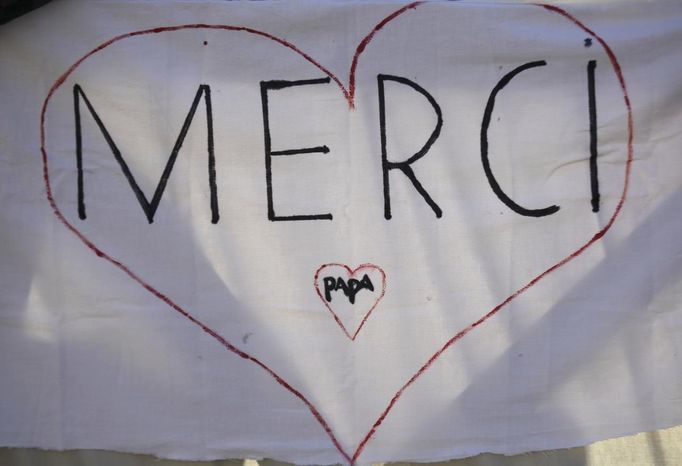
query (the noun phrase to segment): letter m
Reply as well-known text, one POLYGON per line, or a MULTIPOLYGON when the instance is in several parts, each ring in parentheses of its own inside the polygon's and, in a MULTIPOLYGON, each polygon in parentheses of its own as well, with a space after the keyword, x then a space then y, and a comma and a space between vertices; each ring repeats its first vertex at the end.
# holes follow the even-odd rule
POLYGON ((212 120, 212 112, 209 86, 204 84, 199 86, 191 106, 150 202, 140 188, 128 165, 107 129, 80 85, 75 83, 73 90, 75 121, 77 176, 78 204, 79 219, 87 219, 84 196, 84 185, 80 104, 82 99, 105 139, 144 212, 148 222, 152 223, 167 183, 199 103, 203 95, 206 110, 207 128, 208 174, 210 194, 211 222, 215 224, 219 219, 215 166, 212 120))

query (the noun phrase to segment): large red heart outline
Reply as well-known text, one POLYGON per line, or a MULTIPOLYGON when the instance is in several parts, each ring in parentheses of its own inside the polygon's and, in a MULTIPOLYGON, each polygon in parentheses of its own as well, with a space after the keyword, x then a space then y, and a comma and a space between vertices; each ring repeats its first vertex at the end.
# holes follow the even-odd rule
MULTIPOLYGON (((188 29, 212 29, 247 33, 273 41, 298 54, 335 82, 348 102, 350 108, 354 107, 355 91, 355 74, 362 53, 378 32, 395 18, 417 8, 422 2, 415 2, 400 8, 380 21, 362 40, 357 47, 352 60, 346 85, 324 66, 291 43, 266 32, 242 26, 199 24, 190 24, 141 30, 120 35, 101 44, 80 58, 63 73, 52 85, 43 103, 40 116, 40 144, 47 200, 59 221, 96 255, 115 266, 145 289, 213 338, 227 350, 255 364, 268 373, 278 384, 298 398, 308 409, 326 433, 340 454, 351 464, 355 463, 372 437, 407 389, 428 370, 441 355, 472 330, 485 322, 545 277, 576 258, 598 241, 610 230, 621 211, 625 201, 630 178, 633 155, 633 116, 625 82, 619 62, 609 45, 597 34, 563 9, 548 5, 533 5, 562 16, 598 42, 608 56, 621 88, 627 113, 627 155, 622 192, 615 209, 607 223, 581 246, 530 280, 476 320, 457 332, 444 342, 414 373, 395 393, 379 416, 352 452, 347 451, 342 447, 330 425, 306 396, 291 385, 265 363, 239 348, 177 304, 167 295, 153 287, 121 261, 103 251, 67 220, 57 205, 52 192, 46 147, 45 124, 47 108, 53 95, 79 66, 91 56, 117 42, 132 37, 188 29)), ((361 329, 362 323, 353 336, 361 329)))

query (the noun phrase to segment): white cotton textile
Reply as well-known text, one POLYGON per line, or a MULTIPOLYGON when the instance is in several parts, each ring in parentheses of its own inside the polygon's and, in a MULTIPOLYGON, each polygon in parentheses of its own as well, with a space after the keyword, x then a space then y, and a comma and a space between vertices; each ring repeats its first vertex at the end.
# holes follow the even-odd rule
POLYGON ((520 3, 435 2, 431 3, 66 1, 54 3, 0 27, 0 446, 58 449, 91 448, 147 453, 175 459, 272 458, 302 464, 432 461, 487 452, 506 454, 583 445, 606 438, 682 424, 682 190, 682 6, 677 2, 577 2, 548 6, 520 3))

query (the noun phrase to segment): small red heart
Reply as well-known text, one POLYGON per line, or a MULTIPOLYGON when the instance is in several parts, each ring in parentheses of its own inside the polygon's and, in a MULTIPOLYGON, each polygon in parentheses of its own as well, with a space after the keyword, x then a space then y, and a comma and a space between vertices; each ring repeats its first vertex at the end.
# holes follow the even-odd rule
POLYGON ((371 314, 385 294, 386 280, 386 274, 380 267, 369 263, 363 264, 354 269, 344 264, 330 263, 319 267, 315 273, 314 280, 314 285, 318 295, 344 333, 351 341, 355 339, 371 314), (320 279, 329 281, 320 289, 320 279), (377 284, 376 277, 380 277, 381 285, 377 284), (349 291, 349 295, 344 296, 344 289, 349 291), (363 283, 367 284, 371 288, 363 287, 363 283), (336 289, 332 292, 329 288, 333 286, 336 289), (349 327, 355 329, 351 334, 349 327), (359 324, 352 325, 359 319, 359 324))

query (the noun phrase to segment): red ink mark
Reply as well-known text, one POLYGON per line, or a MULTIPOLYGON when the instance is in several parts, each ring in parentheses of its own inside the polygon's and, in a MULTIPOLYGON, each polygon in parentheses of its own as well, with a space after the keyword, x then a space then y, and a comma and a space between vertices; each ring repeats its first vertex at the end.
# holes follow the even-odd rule
POLYGON ((357 47, 353 58, 349 73, 348 84, 348 91, 346 95, 349 102, 350 107, 354 109, 355 85, 355 76, 359 58, 369 43, 374 37, 376 33, 380 31, 385 25, 400 15, 412 9, 416 9, 421 4, 425 2, 417 1, 404 6, 385 18, 374 27, 371 32, 364 37, 357 47))
POLYGON ((339 87, 350 107, 354 108, 355 73, 360 55, 377 32, 399 15, 419 6, 422 2, 415 2, 401 8, 378 23, 357 47, 349 75, 349 86, 347 90, 336 76, 291 43, 265 32, 242 26, 195 24, 156 28, 133 32, 117 36, 99 45, 70 66, 51 86, 43 103, 40 116, 40 145, 47 199, 57 219, 88 248, 99 257, 111 263, 152 294, 212 337, 226 349, 240 357, 252 362, 267 372, 278 384, 301 400, 324 430, 337 450, 353 466, 366 446, 405 391, 449 348, 471 331, 495 315, 513 300, 536 284, 546 276, 576 258, 605 235, 620 214, 625 201, 630 179, 633 156, 633 119, 630 101, 620 64, 606 41, 566 11, 558 7, 544 4, 533 4, 566 18, 599 42, 609 58, 620 85, 627 111, 627 156, 623 189, 615 210, 606 225, 585 244, 531 280, 477 320, 458 332, 436 351, 395 394, 354 451, 351 457, 340 444, 329 425, 317 409, 306 397, 260 360, 239 349, 162 293, 147 283, 122 263, 101 250, 66 219, 55 202, 51 187, 46 147, 45 124, 47 107, 53 95, 82 62, 91 56, 118 41, 136 36, 188 29, 213 29, 245 32, 269 39, 297 53, 332 79, 339 87))
POLYGON ((353 342, 371 314, 385 294, 386 282, 386 275, 382 268, 373 264, 363 264, 353 269, 344 264, 334 263, 329 263, 319 267, 315 273, 314 278, 314 285, 318 295, 346 336, 353 342), (322 271, 331 267, 342 267, 347 273, 348 279, 359 275, 359 272, 366 271, 378 271, 382 278, 381 289, 378 293, 378 295, 367 311, 352 336, 338 315, 333 309, 331 303, 327 302, 320 289, 319 284, 319 278, 322 271))
POLYGON ((620 214, 626 198, 630 179, 633 156, 633 120, 631 104, 625 81, 620 64, 612 50, 605 40, 574 17, 564 10, 558 7, 544 4, 533 4, 566 17, 581 29, 597 40, 605 51, 617 76, 623 95, 624 101, 627 111, 627 156, 623 189, 614 212, 605 226, 600 230, 585 244, 531 280, 524 286, 513 293, 483 316, 451 337, 439 350, 430 357, 408 381, 397 391, 384 410, 360 443, 353 455, 352 465, 357 460, 368 442, 407 388, 415 382, 445 351, 471 331, 495 315, 514 299, 528 290, 549 274, 576 258, 605 235, 620 214))

